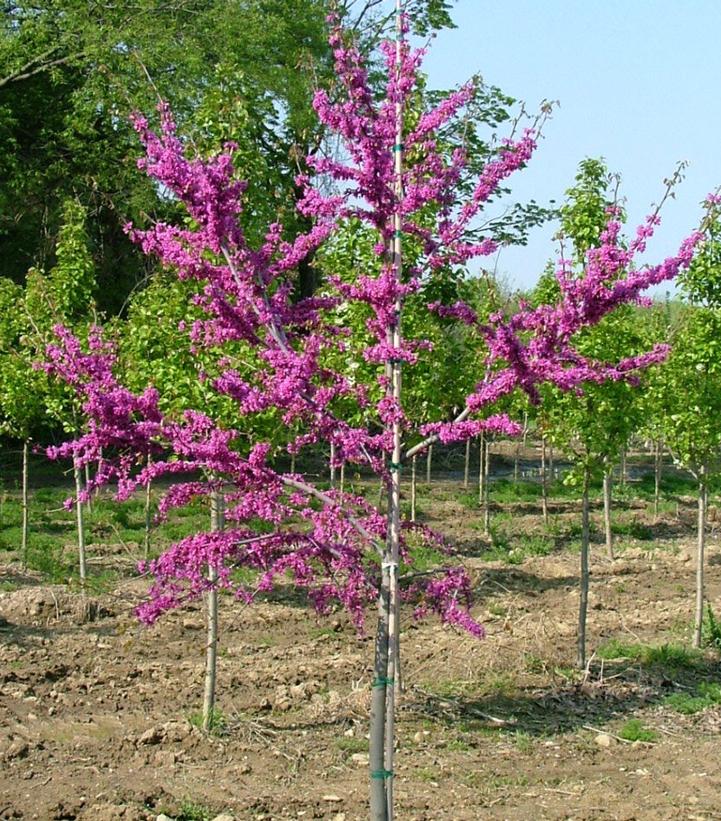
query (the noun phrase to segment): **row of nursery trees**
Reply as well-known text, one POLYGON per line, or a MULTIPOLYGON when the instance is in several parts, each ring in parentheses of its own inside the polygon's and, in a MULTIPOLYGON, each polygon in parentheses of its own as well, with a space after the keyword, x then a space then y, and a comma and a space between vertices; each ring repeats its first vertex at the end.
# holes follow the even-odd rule
MULTIPOLYGON (((591 479, 603 474, 607 512, 611 503, 611 470, 633 433, 643 433, 695 475, 699 486, 699 546, 696 641, 703 613, 703 537, 708 478, 716 467, 721 429, 718 353, 719 196, 707 198, 701 228, 682 243, 679 253, 654 266, 637 263, 659 220, 660 204, 631 238, 625 238, 617 186, 600 161, 585 160, 561 214, 565 251, 526 298, 504 295, 490 277, 467 273, 508 239, 507 226, 486 216, 509 176, 525 166, 534 152, 542 118, 517 135, 479 147, 464 118, 481 94, 474 82, 439 98, 427 92, 420 71, 423 52, 407 45, 408 22, 396 2, 396 40, 380 46, 385 79, 379 91, 355 41, 332 17, 330 41, 337 81, 330 91, 317 90, 312 104, 334 153, 312 152, 296 180, 298 217, 258 229, 263 203, 249 201, 232 143, 216 154, 182 140, 168 105, 161 104, 157 130, 140 114, 133 122, 147 153, 141 165, 182 219, 126 228, 130 236, 159 267, 122 316, 101 326, 94 304, 94 273, 82 207, 68 201, 52 269, 29 272, 24 288, 0 280, 0 409, 4 433, 27 444, 59 428, 72 437, 48 452, 71 461, 75 475, 81 579, 85 577, 82 511, 96 489, 114 483, 120 500, 167 478, 157 516, 201 498, 210 501, 210 530, 182 539, 144 567, 156 580, 138 614, 147 623, 199 596, 209 603, 205 716, 212 717, 219 589, 228 589, 247 601, 289 576, 321 613, 341 605, 362 630, 370 604, 377 604, 370 742, 371 818, 393 818, 394 719, 399 667, 401 602, 480 638, 484 630, 470 614, 471 579, 439 535, 401 516, 402 475, 437 443, 464 443, 520 435, 530 419, 543 441, 567 454, 584 493, 578 662, 584 665, 589 572, 588 492, 591 479), (349 466, 381 481, 381 505, 303 470, 304 456, 320 447, 329 449, 332 473, 349 466), (679 311, 643 303, 642 290, 678 277, 689 301, 679 311), (447 557, 434 573, 414 573, 414 546, 430 541, 447 557), (311 259, 322 284, 309 295, 298 291, 298 273, 311 259), (240 566, 255 570, 255 584, 239 584, 232 571, 240 566)), ((27 538, 27 493, 25 489, 23 539, 27 538)), ((666 197, 679 179, 668 180, 666 197)))

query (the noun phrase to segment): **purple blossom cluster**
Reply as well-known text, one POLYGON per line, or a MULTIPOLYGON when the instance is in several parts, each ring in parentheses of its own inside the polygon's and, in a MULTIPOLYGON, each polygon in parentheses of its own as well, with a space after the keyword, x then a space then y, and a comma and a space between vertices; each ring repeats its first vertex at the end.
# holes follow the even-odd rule
MULTIPOLYGON (((670 278, 689 265, 700 235, 692 234, 676 255, 653 267, 636 267, 634 261, 655 229, 656 217, 647 220, 628 247, 620 241, 618 220, 611 214, 599 247, 589 250, 582 277, 562 261, 557 272, 562 294, 557 306, 524 306, 508 320, 499 314, 482 323, 468 304, 430 304, 428 310, 475 328, 486 349, 478 381, 457 418, 420 426, 406 414, 402 401, 387 391, 389 366, 413 367, 427 339, 392 340, 400 303, 420 288, 427 273, 462 266, 497 249, 493 238, 467 240, 474 220, 506 179, 531 159, 538 135, 531 130, 503 143, 481 173, 467 202, 458 202, 456 191, 469 161, 463 148, 444 152, 438 133, 473 99, 473 85, 465 85, 418 118, 397 145, 397 110, 416 100, 422 52, 402 43, 398 70, 395 46, 384 46, 388 80, 381 98, 372 90, 363 57, 348 35, 335 25, 330 36, 340 94, 317 91, 313 105, 320 121, 343 146, 335 157, 315 155, 306 160, 311 173, 298 178, 301 214, 313 219, 310 231, 290 238, 281 223, 270 224, 259 247, 252 247, 240 225, 245 185, 234 178, 232 143, 211 159, 189 158, 167 106, 160 107, 160 130, 156 134, 141 115, 133 121, 147 152, 139 166, 186 207, 191 220, 182 227, 158 222, 146 231, 127 225, 128 233, 145 251, 182 277, 202 283, 197 302, 205 314, 187 330, 195 346, 226 351, 213 388, 236 403, 238 420, 273 409, 289 430, 287 452, 295 455, 318 441, 334 444, 336 463, 352 463, 390 481, 393 426, 400 426, 407 441, 424 437, 421 444, 461 442, 488 430, 512 437, 521 431, 516 421, 493 412, 494 403, 518 388, 538 402, 540 384, 550 382, 565 390, 581 390, 584 382, 634 378, 634 373, 667 355, 664 346, 618 363, 595 362, 580 355, 573 346, 574 335, 622 304, 639 300, 643 289, 670 278), (377 265, 348 283, 332 275, 322 296, 292 298, 296 268, 352 217, 376 231, 377 265), (368 386, 356 384, 343 369, 328 365, 348 355, 347 332, 335 321, 334 307, 349 300, 367 307, 371 341, 361 355, 375 365, 383 399, 370 403, 368 386), (399 224, 422 250, 401 275, 389 253, 399 224), (228 352, 236 342, 253 347, 258 365, 251 373, 228 352), (363 409, 367 424, 350 424, 339 409, 350 406, 363 409), (397 151, 410 153, 399 184, 393 166, 397 151)), ((305 476, 278 469, 270 442, 247 445, 239 430, 224 427, 200 410, 188 411, 178 420, 160 413, 157 393, 151 388, 136 396, 117 382, 115 351, 96 329, 84 347, 68 330, 57 328, 57 343, 49 347, 46 370, 71 385, 81 397, 87 426, 81 437, 50 450, 50 455, 98 465, 86 491, 116 481, 121 500, 162 475, 174 479, 160 504, 160 516, 197 498, 223 492, 230 526, 225 532, 200 533, 181 540, 145 568, 156 580, 138 615, 149 624, 165 612, 203 594, 209 588, 208 567, 217 569, 217 583, 247 601, 279 582, 306 588, 310 601, 322 613, 338 602, 360 627, 366 607, 379 596, 380 562, 389 519, 361 497, 322 488, 305 476), (235 582, 232 569, 243 566, 258 571, 254 588, 235 582), (257 533, 256 520, 262 520, 271 532, 257 533)), ((417 614, 432 613, 479 638, 484 630, 469 614, 470 580, 458 564, 414 582, 404 596, 418 600, 417 614)), ((412 555, 402 543, 402 554, 412 576, 412 555)))

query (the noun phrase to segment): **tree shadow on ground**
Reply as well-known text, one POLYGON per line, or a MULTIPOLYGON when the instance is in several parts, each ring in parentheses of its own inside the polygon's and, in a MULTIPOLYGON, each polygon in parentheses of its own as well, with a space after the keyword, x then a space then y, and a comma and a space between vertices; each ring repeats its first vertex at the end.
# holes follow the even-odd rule
POLYGON ((718 681, 719 664, 700 659, 680 667, 609 662, 591 666, 587 677, 580 681, 537 689, 521 689, 515 694, 495 693, 476 697, 467 693, 458 696, 417 688, 404 709, 416 715, 468 732, 524 733, 531 736, 542 737, 575 732, 584 728, 602 731, 603 726, 614 720, 626 718, 641 708, 664 703, 666 698, 677 691, 692 692, 702 683, 718 681))
POLYGON ((480 579, 473 591, 474 601, 479 601, 486 597, 495 596, 501 593, 513 593, 536 594, 551 590, 577 587, 578 581, 576 576, 570 576, 548 577, 529 572, 516 566, 505 568, 499 568, 489 567, 483 568, 480 579))

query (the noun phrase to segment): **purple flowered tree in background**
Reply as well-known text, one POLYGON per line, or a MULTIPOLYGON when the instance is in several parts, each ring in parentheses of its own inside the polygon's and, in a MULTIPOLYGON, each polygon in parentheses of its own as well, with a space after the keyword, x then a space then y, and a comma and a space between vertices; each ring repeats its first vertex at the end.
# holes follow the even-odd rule
POLYGON ((506 415, 493 413, 493 404, 519 389, 538 402, 538 385, 548 381, 565 390, 581 390, 583 382, 633 378, 634 371, 665 358, 665 346, 616 364, 590 361, 574 351, 573 335, 622 304, 638 300, 641 290, 672 277, 690 262, 698 236, 694 233, 675 256, 654 267, 634 268, 633 260, 653 231, 655 218, 643 225, 630 247, 622 247, 613 217, 599 247, 588 251, 583 277, 560 262, 560 303, 481 322, 469 305, 428 304, 428 311, 473 327, 486 346, 485 365, 461 412, 453 420, 418 426, 404 411, 401 373, 413 366, 427 341, 403 336, 403 301, 430 277, 441 277, 495 251, 495 241, 468 234, 475 220, 506 179, 530 160, 539 133, 533 128, 500 144, 463 203, 457 200, 469 159, 461 147, 445 153, 438 133, 470 103, 474 88, 465 86, 404 127, 404 114, 416 101, 422 50, 412 50, 405 40, 406 25, 397 0, 397 40, 382 47, 388 79, 382 100, 373 94, 364 61, 349 35, 330 20, 338 86, 333 95, 320 90, 313 101, 319 118, 342 147, 334 157, 314 155, 307 160, 313 176, 297 180, 305 192, 298 208, 314 222, 309 233, 289 238, 280 224, 270 225, 261 247, 251 247, 240 226, 244 186, 233 178, 232 144, 208 161, 188 157, 167 107, 161 107, 161 129, 156 134, 140 115, 134 123, 147 151, 141 167, 186 206, 190 219, 183 227, 159 223, 144 231, 128 227, 133 239, 181 277, 203 283, 197 302, 205 314, 189 330, 194 345, 216 352, 217 373, 200 374, 236 403, 238 418, 274 411, 294 433, 286 449, 293 455, 318 442, 331 442, 336 463, 353 464, 385 482, 387 505, 380 511, 361 496, 325 489, 304 475, 280 469, 271 443, 249 442, 236 430, 218 425, 200 407, 175 420, 162 415, 154 388, 136 396, 117 382, 114 349, 97 331, 86 349, 66 330, 58 329, 58 343, 49 349, 47 369, 72 385, 83 398, 88 432, 51 453, 100 465, 87 490, 116 481, 121 500, 160 476, 177 478, 160 503, 160 515, 200 497, 224 496, 226 527, 182 539, 149 565, 155 581, 138 615, 147 623, 218 586, 247 601, 289 576, 322 614, 340 602, 360 629, 369 604, 378 603, 370 734, 371 818, 393 817, 394 702, 398 674, 400 602, 407 599, 418 615, 434 612, 444 621, 482 638, 483 630, 469 612, 471 581, 453 556, 433 574, 415 574, 406 534, 441 543, 440 537, 400 519, 401 479, 403 465, 434 442, 463 442, 485 431, 515 435, 521 427, 506 415), (323 244, 344 221, 359 220, 376 233, 376 264, 349 283, 331 275, 319 295, 293 301, 293 282, 298 265, 323 244), (371 402, 369 389, 328 364, 355 350, 346 330, 331 319, 344 301, 364 305, 371 342, 361 355, 376 367, 381 399, 371 402), (234 582, 232 569, 242 566, 258 571, 253 588, 234 582), (351 404, 363 408, 364 427, 348 423, 339 410, 351 404), (242 349, 253 349, 255 369, 244 367, 242 349), (403 266, 404 248, 412 249, 412 264, 403 266), (253 522, 261 519, 270 530, 260 534, 253 522))

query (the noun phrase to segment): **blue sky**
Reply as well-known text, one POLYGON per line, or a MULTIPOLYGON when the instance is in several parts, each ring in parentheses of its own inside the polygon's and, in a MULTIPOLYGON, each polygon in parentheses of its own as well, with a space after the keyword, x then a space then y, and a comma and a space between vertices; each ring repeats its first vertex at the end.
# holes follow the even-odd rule
MULTIPOLYGON (((453 14, 458 29, 441 32, 431 45, 425 68, 434 87, 452 87, 479 71, 487 82, 524 101, 533 112, 544 98, 561 102, 544 129, 544 137, 531 164, 512 181, 515 199, 562 200, 564 190, 571 185, 580 159, 603 155, 611 171, 620 172, 631 227, 636 225, 663 193, 663 178, 670 176, 679 160, 690 161, 684 181, 662 213, 662 224, 646 255, 651 262, 674 252, 680 240, 697 224, 702 197, 721 183, 721 0, 515 0, 508 2, 457 0, 453 14)), ((527 247, 502 249, 496 266, 514 288, 530 288, 554 250, 552 227, 535 230, 527 247)))

